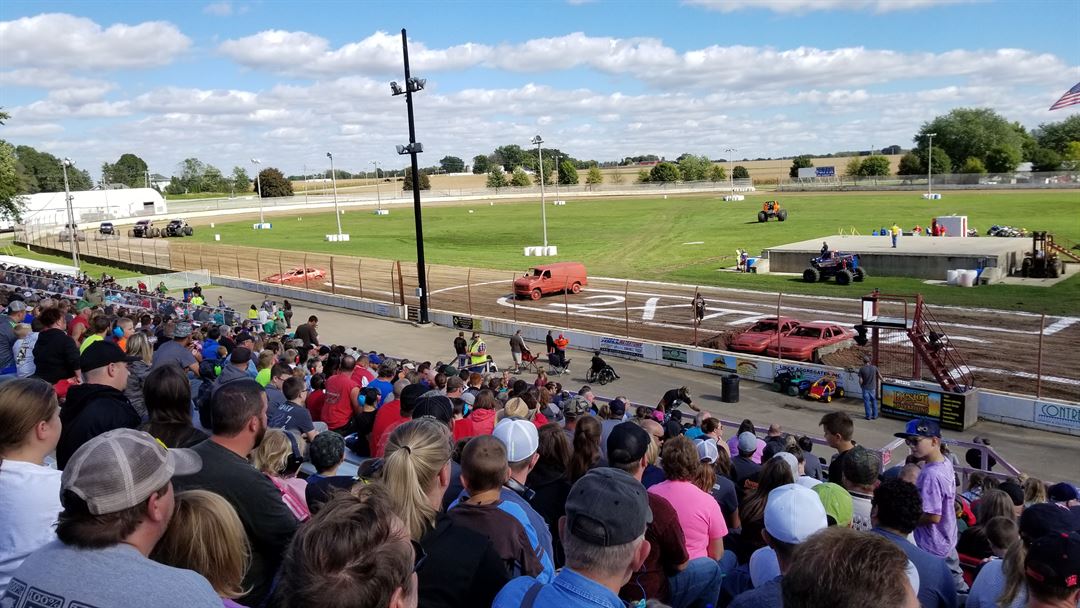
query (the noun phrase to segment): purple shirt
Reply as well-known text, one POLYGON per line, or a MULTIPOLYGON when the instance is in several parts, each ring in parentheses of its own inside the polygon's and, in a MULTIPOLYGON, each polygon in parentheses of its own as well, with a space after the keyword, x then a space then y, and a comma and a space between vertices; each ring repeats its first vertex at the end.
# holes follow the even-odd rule
POLYGON ((956 486, 952 463, 947 459, 940 462, 925 464, 916 482, 922 499, 922 512, 940 516, 940 521, 935 524, 921 525, 914 530, 916 545, 926 551, 939 557, 946 557, 954 550, 957 540, 957 527, 954 502, 956 486))

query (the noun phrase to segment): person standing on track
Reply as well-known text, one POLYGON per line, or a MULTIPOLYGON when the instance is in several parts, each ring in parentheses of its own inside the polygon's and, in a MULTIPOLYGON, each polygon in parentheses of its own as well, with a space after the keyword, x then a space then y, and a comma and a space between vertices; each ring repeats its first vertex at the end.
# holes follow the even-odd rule
POLYGON ((704 319, 706 306, 706 302, 702 295, 698 291, 693 301, 693 308, 697 322, 700 323, 704 319))

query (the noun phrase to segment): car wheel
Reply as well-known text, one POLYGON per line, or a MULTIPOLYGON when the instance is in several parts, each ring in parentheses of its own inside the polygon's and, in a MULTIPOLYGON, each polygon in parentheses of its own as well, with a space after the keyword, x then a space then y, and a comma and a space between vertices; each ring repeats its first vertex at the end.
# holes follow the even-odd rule
POLYGON ((799 389, 795 386, 789 386, 787 393, 790 396, 794 397, 798 395, 799 393, 799 389))
POLYGON ((777 213, 777 219, 781 222, 785 221, 787 218, 787 212, 784 208, 777 213))
POLYGON ((807 268, 803 274, 803 278, 804 282, 811 283, 816 282, 820 280, 820 273, 817 269, 813 268, 807 268))
POLYGON ((574 283, 571 287, 571 293, 576 294, 580 293, 581 289, 581 284, 579 283, 574 283))
POLYGON ((768 218, 768 215, 763 211, 759 211, 757 217, 757 219, 759 223, 766 222, 768 218))
POLYGON ((868 276, 864 269, 860 268, 855 269, 854 274, 854 281, 861 282, 865 280, 868 276))
POLYGON ((778 382, 773 382, 771 387, 773 391, 778 392, 782 392, 782 387, 780 383, 778 382))
POLYGON ((132 230, 128 230, 128 238, 134 238, 134 231, 132 230))
POLYGON ((843 388, 837 388, 836 391, 836 397, 838 398, 842 398, 845 396, 845 392, 843 388))
POLYGON ((836 277, 836 283, 842 286, 848 285, 853 281, 854 277, 851 271, 845 269, 837 272, 836 277))
POLYGON ((193 228, 189 226, 184 228, 184 235, 187 236, 192 236, 193 234, 193 228))
POLYGON ((812 354, 811 358, 811 362, 818 364, 822 364, 823 362, 819 353, 819 351, 815 349, 812 354))
POLYGON ((530 298, 535 301, 536 300, 540 300, 542 296, 542 291, 539 289, 534 289, 530 294, 530 298))
POLYGON ((828 393, 824 395, 823 401, 826 403, 831 403, 832 399, 832 395, 828 393))

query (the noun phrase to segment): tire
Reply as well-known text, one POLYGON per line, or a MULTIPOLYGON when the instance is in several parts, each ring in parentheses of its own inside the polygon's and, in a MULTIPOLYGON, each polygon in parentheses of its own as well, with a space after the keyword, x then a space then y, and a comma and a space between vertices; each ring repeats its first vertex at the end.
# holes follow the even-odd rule
POLYGON ((128 238, 134 238, 134 230, 130 230, 129 228, 128 233, 128 238))
POLYGON ((843 388, 839 387, 836 390, 836 397, 838 398, 842 398, 845 396, 845 392, 843 388))
POLYGON ((826 403, 831 403, 833 398, 832 394, 830 393, 826 393, 823 398, 822 400, 826 403))
POLYGON ((811 358, 811 362, 817 364, 822 364, 823 362, 819 353, 818 350, 815 349, 812 354, 811 358))
POLYGON ((782 392, 782 387, 780 383, 778 382, 773 382, 771 386, 771 389, 775 392, 782 392))
POLYGON ((792 385, 788 387, 787 394, 790 396, 794 397, 799 395, 799 390, 797 386, 793 385, 792 385))
POLYGON ((575 283, 571 285, 570 292, 574 294, 577 294, 581 292, 581 284, 575 282, 575 283))
POLYGON ((804 282, 811 283, 817 282, 822 279, 820 273, 817 269, 811 268, 807 268, 803 274, 803 278, 804 282))
POLYGON ((836 283, 843 286, 849 285, 854 279, 853 273, 850 270, 844 269, 837 272, 836 277, 836 283))
POLYGON ((864 269, 860 267, 854 270, 854 281, 859 282, 863 282, 868 276, 864 269))
POLYGON ((1022 264, 1021 269, 1021 277, 1027 277, 1031 274, 1032 262, 1031 258, 1025 258, 1022 264))
POLYGON ((193 234, 193 228, 189 226, 188 226, 183 229, 183 235, 186 236, 192 236, 193 234))
POLYGON ((539 289, 535 289, 530 292, 530 299, 534 300, 535 301, 540 300, 542 296, 542 291, 539 289))
POLYGON ((766 222, 768 218, 768 215, 763 211, 759 211, 757 217, 758 222, 761 223, 766 222))
POLYGON ((590 383, 596 382, 598 378, 596 374, 591 369, 587 371, 586 376, 586 381, 590 383))
POLYGON ((782 209, 776 214, 778 221, 782 222, 786 220, 787 218, 787 211, 786 209, 782 209))

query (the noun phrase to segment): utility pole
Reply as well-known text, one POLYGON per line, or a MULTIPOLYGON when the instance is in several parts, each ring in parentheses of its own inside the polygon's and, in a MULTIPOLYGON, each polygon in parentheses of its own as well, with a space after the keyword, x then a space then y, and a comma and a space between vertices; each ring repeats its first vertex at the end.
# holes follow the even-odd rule
POLYGON ((65 157, 61 162, 64 179, 66 205, 68 214, 68 233, 71 240, 71 253, 73 264, 78 270, 80 266, 77 249, 78 245, 77 231, 74 217, 72 196, 70 192, 67 168, 75 163, 69 158, 65 157))

